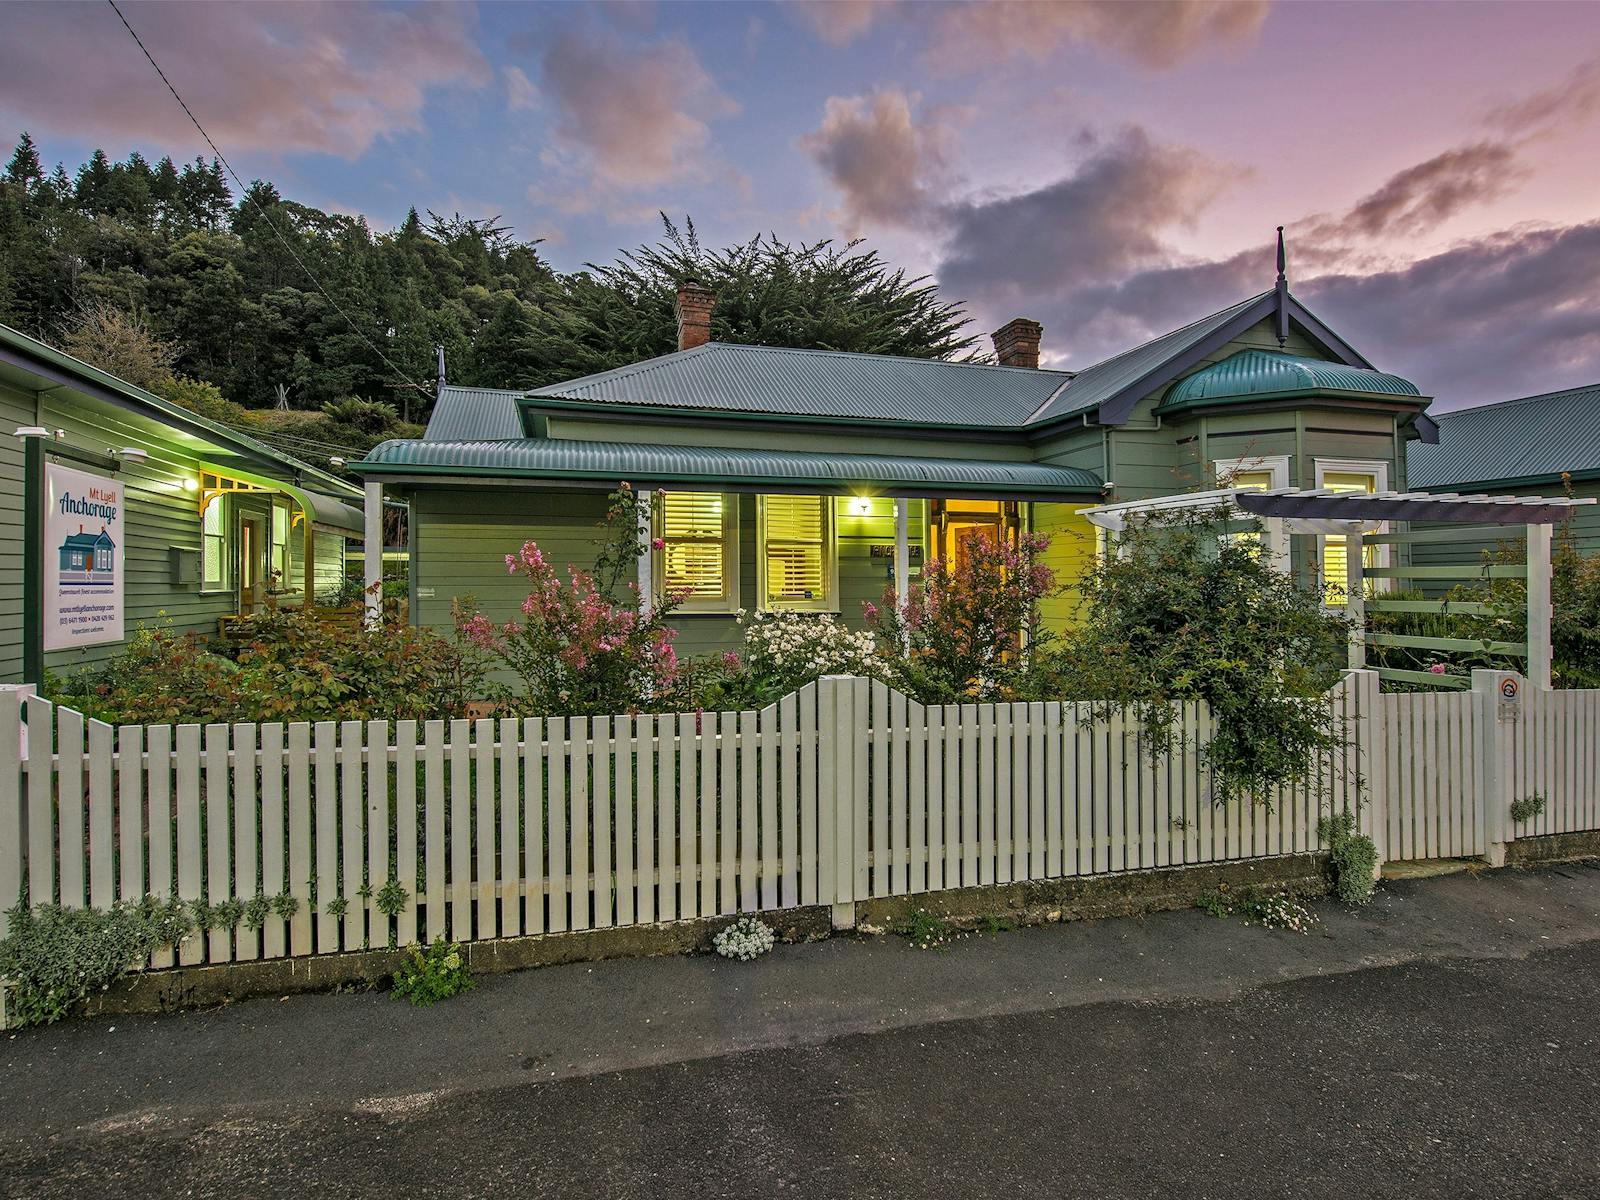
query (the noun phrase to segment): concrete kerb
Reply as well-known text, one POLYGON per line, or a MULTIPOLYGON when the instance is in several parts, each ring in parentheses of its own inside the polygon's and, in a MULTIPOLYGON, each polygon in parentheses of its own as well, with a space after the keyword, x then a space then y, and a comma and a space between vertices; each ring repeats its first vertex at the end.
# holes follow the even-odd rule
MULTIPOLYGON (((1316 896, 1327 892, 1326 855, 1305 855, 1129 872, 1112 875, 984 886, 859 901, 854 912, 863 931, 882 930, 920 908, 936 913, 959 927, 977 925, 987 917, 1000 917, 1017 925, 1135 915, 1191 907, 1205 892, 1242 892, 1254 887, 1316 896)), ((161 969, 132 974, 85 1003, 84 1015, 168 1012, 223 1004, 250 998, 353 987, 374 988, 391 977, 403 959, 402 949, 378 949, 347 953, 161 969)), ((486 974, 627 956, 652 956, 709 952, 713 935, 734 919, 733 915, 657 924, 504 938, 466 944, 463 949, 473 973, 486 974)), ((855 934, 833 930, 830 906, 816 905, 760 913, 782 942, 798 942, 855 934)))
POLYGON ((1506 844, 1506 860, 1508 866, 1521 867, 1593 858, 1600 858, 1600 831, 1581 832, 1518 838, 1506 844))

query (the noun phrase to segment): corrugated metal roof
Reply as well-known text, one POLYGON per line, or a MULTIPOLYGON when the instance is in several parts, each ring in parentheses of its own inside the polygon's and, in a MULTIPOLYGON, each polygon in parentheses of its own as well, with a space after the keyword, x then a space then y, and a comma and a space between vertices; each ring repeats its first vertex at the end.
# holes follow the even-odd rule
POLYGON ((1437 445, 1408 444, 1407 483, 1414 488, 1458 487, 1469 484, 1558 476, 1564 472, 1600 471, 1600 382, 1572 389, 1446 413, 1432 414, 1440 429, 1437 445))
POLYGON ((527 391, 456 386, 446 384, 438 396, 424 436, 426 441, 495 440, 519 438, 525 433, 516 401, 527 391))
POLYGON ((1064 389, 1028 417, 1024 424, 1038 425, 1087 412, 1144 378, 1192 346, 1200 343, 1252 307, 1272 297, 1270 292, 1252 297, 1192 323, 1101 361, 1079 372, 1064 389))
POLYGON ((1286 353, 1253 349, 1242 351, 1179 380, 1158 407, 1167 410, 1201 404, 1247 401, 1267 396, 1306 393, 1339 393, 1401 397, 1421 401, 1418 387, 1400 376, 1286 353))
POLYGON ((530 396, 606 404, 638 405, 760 415, 851 419, 988 428, 1018 426, 1073 377, 1067 372, 847 352, 714 343, 532 391, 530 396))
POLYGON ((1042 464, 876 455, 796 452, 696 446, 675 446, 579 440, 525 438, 505 441, 438 442, 399 440, 381 443, 353 469, 368 475, 482 475, 601 481, 628 480, 636 484, 702 484, 732 490, 755 490, 761 487, 811 487, 844 491, 859 487, 887 489, 910 487, 945 493, 1099 496, 1102 482, 1090 471, 1042 464))

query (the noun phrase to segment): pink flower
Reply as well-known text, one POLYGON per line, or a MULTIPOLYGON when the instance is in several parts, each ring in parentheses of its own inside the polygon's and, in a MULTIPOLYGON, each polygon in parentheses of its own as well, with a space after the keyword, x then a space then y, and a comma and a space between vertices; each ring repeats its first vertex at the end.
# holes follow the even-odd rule
POLYGON ((652 548, 657 551, 664 549, 665 545, 665 539, 657 537, 652 540, 652 548))
POLYGON ((1430 672, 1437 675, 1442 675, 1446 673, 1447 669, 1446 664, 1442 663, 1434 663, 1429 668, 1430 672))
POLYGON ((721 659, 724 667, 730 670, 738 670, 741 666, 741 660, 737 652, 730 650, 722 653, 721 659))

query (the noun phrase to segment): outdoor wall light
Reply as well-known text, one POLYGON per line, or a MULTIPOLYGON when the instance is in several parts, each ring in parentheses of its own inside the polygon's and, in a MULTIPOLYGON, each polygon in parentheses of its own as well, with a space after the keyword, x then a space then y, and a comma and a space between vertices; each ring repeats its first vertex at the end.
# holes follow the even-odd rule
POLYGON ((872 499, 869 497, 859 496, 852 499, 851 504, 851 512, 857 515, 870 515, 872 508, 872 499))
POLYGON ((149 455, 146 450, 135 447, 125 447, 111 451, 111 456, 124 464, 140 465, 148 461, 149 455))
POLYGON ((191 477, 185 477, 182 483, 183 490, 192 493, 198 490, 198 481, 191 477))
POLYGON ((16 429, 13 436, 18 439, 47 438, 51 435, 47 428, 39 426, 23 426, 16 429))

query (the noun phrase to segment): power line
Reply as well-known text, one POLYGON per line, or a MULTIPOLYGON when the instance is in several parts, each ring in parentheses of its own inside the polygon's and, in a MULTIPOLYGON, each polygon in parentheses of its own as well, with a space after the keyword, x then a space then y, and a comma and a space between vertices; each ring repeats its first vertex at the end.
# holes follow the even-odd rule
POLYGON ((327 302, 334 308, 369 349, 407 386, 427 395, 432 395, 432 389, 416 383, 395 365, 327 291, 270 218, 264 206, 251 195, 240 177, 182 98, 114 0, 106 0, 132 38, 209 147, 239 188, 241 197, 254 205, 263 221, 277 238, 291 258, 327 302))

